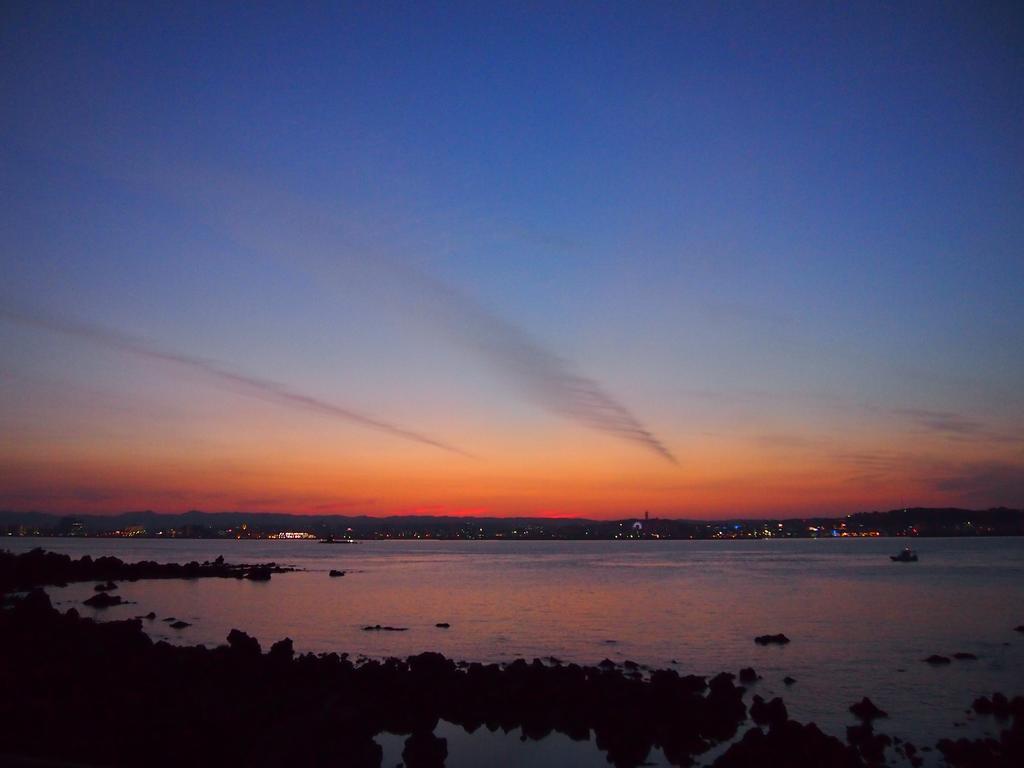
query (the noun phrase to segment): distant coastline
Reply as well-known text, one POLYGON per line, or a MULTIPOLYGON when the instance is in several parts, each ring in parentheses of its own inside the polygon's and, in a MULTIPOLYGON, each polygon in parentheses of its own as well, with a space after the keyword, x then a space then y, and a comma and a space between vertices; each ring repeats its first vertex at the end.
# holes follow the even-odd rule
POLYGON ((143 510, 113 515, 57 515, 40 512, 0 511, 0 537, 94 537, 216 539, 321 539, 382 540, 395 539, 484 540, 702 540, 784 538, 929 537, 1024 536, 1024 510, 1003 508, 972 510, 952 508, 909 508, 879 512, 865 512, 842 516, 716 520, 697 520, 644 517, 598 520, 579 518, 505 518, 462 516, 402 516, 386 517, 191 511, 174 515, 143 510))

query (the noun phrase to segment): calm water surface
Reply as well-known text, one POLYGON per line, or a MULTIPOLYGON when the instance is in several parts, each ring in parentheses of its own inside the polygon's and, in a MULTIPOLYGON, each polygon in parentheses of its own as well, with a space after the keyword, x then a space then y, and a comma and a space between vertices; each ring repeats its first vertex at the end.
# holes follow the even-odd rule
MULTIPOLYGON (((91 583, 50 590, 55 600, 102 618, 122 618, 152 611, 194 623, 178 632, 157 621, 147 627, 153 637, 181 643, 221 644, 233 626, 251 633, 265 646, 288 635, 299 651, 341 651, 374 657, 402 656, 433 649, 456 659, 494 661, 551 656, 592 665, 606 658, 706 675, 752 665, 764 677, 752 689, 763 696, 782 695, 795 719, 812 720, 839 737, 853 720, 846 707, 866 694, 892 715, 880 730, 927 745, 942 736, 996 732, 996 723, 964 714, 974 697, 997 690, 1024 695, 1024 636, 1012 630, 1024 621, 1024 539, 929 539, 915 542, 922 561, 912 565, 888 560, 902 545, 896 540, 815 540, 716 542, 365 542, 355 545, 323 545, 316 542, 83 539, 8 539, 1 545, 15 552, 38 546, 70 554, 115 555, 125 560, 206 561, 222 555, 230 562, 276 562, 301 566, 302 572, 275 576, 269 583, 215 579, 122 583, 120 594, 134 603, 100 612, 79 605, 92 591, 91 583), (932 653, 948 655, 958 651, 974 652, 980 659, 934 669, 921 660, 932 653), (752 641, 756 634, 783 632, 793 640, 788 646, 761 648, 752 641), (407 633, 363 632, 363 625, 407 626, 407 633), (345 578, 328 578, 331 567, 346 570, 345 578), (786 674, 798 679, 790 688, 781 683, 786 674)), ((600 765, 595 747, 554 737, 542 743, 515 744, 507 764, 600 765)), ((490 733, 469 738, 442 723, 449 740, 449 766, 472 763, 489 740, 510 741, 490 733)), ((385 764, 394 764, 402 746, 384 738, 385 764)))

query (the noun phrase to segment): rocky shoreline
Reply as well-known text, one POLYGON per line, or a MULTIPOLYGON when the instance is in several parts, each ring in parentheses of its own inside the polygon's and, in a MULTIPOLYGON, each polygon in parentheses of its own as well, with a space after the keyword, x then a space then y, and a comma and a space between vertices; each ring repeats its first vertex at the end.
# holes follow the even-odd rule
MULTIPOLYGON (((384 732, 407 735, 402 758, 408 768, 445 765, 447 743, 433 734, 442 719, 468 731, 521 729, 525 739, 541 739, 556 731, 578 741, 593 738, 610 763, 623 768, 642 765, 653 748, 660 748, 671 763, 685 766, 718 745, 717 768, 820 765, 852 768, 886 764, 887 755, 902 764, 920 765, 922 749, 875 730, 885 714, 867 698, 849 708, 856 723, 847 728, 846 741, 789 718, 783 699, 754 696, 748 712, 736 675, 724 673, 708 678, 655 669, 645 676, 615 667, 518 661, 503 665, 456 662, 434 652, 401 659, 351 661, 346 654, 297 655, 287 637, 264 652, 257 640, 236 628, 222 647, 180 646, 151 640, 140 619, 100 622, 54 608, 45 592, 35 587, 22 596, 9 597, 0 613, 0 754, 0 759, 15 757, 98 765, 283 765, 380 766, 384 754, 374 737, 384 732)), ((935 747, 951 766, 997 768, 1024 765, 1024 699, 995 694, 975 701, 975 712, 1000 719, 1000 739, 942 740, 935 747)), ((0 583, 32 586, 26 572, 42 584, 56 584, 72 573, 89 573, 87 580, 127 578, 125 573, 193 573, 187 566, 98 563, 105 558, 83 562, 30 552, 33 568, 9 568, 8 556, 0 556, 0 583), (56 564, 49 575, 38 563, 56 564)), ((237 574, 243 566, 200 564, 208 575, 237 574)), ((757 680, 756 671, 745 667, 739 682, 757 680)))
POLYGON ((106 556, 95 558, 86 555, 78 559, 37 548, 25 553, 17 555, 0 549, 0 593, 46 586, 65 586, 70 582, 97 581, 108 590, 116 588, 115 581, 134 581, 145 579, 245 578, 262 581, 269 580, 272 574, 296 571, 294 567, 273 563, 240 565, 225 563, 222 556, 213 561, 201 563, 195 561, 184 564, 147 561, 127 563, 116 557, 106 556))

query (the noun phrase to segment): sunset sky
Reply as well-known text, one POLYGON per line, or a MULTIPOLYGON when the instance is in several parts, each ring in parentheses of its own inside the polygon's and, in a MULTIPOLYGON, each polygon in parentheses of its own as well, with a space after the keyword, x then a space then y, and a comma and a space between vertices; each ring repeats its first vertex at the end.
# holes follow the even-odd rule
POLYGON ((1019 3, 514 3, 345 3, 332 10, 268 5, 14 2, 0 14, 0 509, 75 512, 226 510, 336 513, 718 517, 839 513, 906 506, 1024 506, 1024 11, 1019 3))

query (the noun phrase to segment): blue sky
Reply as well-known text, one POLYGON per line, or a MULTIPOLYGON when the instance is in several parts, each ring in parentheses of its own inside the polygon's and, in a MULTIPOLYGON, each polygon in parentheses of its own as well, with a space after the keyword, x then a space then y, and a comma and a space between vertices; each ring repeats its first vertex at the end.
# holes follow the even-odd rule
MULTIPOLYGON (((770 510, 897 505, 907 498, 963 504, 1018 503, 1024 490, 1024 330, 1024 216, 1024 13, 1015 4, 515 4, 349 4, 333 7, 9 3, 0 23, 2 251, 3 305, 126 333, 458 442, 489 465, 443 468, 446 486, 424 490, 421 502, 458 504, 488 505, 488 487, 529 486, 526 507, 589 508, 539 470, 569 453, 591 461, 600 476, 629 487, 634 503, 686 515, 749 506, 762 486, 770 510), (558 371, 583 377, 679 460, 657 470, 658 456, 563 401, 549 381, 558 371), (887 481, 864 481, 837 457, 870 454, 889 458, 887 481), (838 478, 834 487, 801 495, 799 467, 820 464, 838 478), (530 370, 509 348, 525 344, 565 365, 530 370), (992 474, 999 480, 956 497, 949 479, 992 474)), ((305 425, 269 415, 265 439, 236 431, 248 406, 234 399, 210 406, 210 384, 91 343, 9 321, 2 323, 0 417, 23 447, 6 451, 11 506, 34 469, 55 457, 84 476, 99 463, 112 478, 134 443, 92 444, 98 425, 129 424, 135 439, 164 432, 115 409, 92 421, 78 394, 137 397, 141 413, 241 410, 229 424, 184 430, 176 449, 184 457, 187 438, 209 438, 226 455, 235 440, 267 440, 263 455, 240 462, 253 473, 286 445, 306 456, 305 425), (78 453, 51 440, 73 422, 82 435, 78 453)), ((332 460, 369 456, 374 489, 409 465, 408 454, 349 425, 332 460)), ((375 490, 380 510, 409 506, 375 490)))

